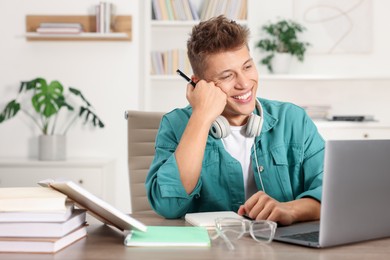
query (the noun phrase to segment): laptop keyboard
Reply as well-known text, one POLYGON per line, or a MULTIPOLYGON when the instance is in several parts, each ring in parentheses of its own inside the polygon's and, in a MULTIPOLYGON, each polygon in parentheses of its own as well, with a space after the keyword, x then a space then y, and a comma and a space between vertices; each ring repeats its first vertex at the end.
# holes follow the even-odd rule
POLYGON ((319 231, 315 231, 311 232, 298 234, 288 235, 283 236, 281 237, 287 238, 294 239, 311 242, 318 242, 319 240, 319 231))

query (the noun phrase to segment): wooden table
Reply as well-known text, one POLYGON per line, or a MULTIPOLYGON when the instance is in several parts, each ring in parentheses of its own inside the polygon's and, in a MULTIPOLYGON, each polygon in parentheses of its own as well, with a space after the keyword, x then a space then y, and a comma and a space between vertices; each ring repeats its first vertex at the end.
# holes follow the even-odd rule
MULTIPOLYGON (((325 249, 315 249, 275 242, 267 245, 257 243, 249 236, 244 237, 234 243, 236 249, 233 251, 229 251, 222 239, 212 240, 212 246, 208 248, 157 248, 127 247, 123 245, 123 233, 116 229, 99 223, 93 223, 88 228, 88 236, 68 247, 54 254, 4 254, 0 253, 0 259, 35 259, 39 260, 52 259, 138 259, 146 260, 149 259, 167 259, 171 260, 180 259, 221 259, 226 260, 230 259, 234 260, 251 259, 265 259, 269 260, 284 259, 288 260, 297 259, 318 259, 322 260, 353 259, 390 259, 390 238, 364 242, 325 249)), ((148 225, 169 225, 176 226, 189 225, 183 220, 168 220, 152 214, 135 214, 132 216, 148 225)))

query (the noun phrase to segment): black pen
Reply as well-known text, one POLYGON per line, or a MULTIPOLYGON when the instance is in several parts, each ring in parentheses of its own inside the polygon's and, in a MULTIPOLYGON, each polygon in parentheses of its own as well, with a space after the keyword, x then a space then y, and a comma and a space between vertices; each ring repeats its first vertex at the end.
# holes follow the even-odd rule
POLYGON ((196 83, 194 82, 186 75, 179 69, 177 69, 176 72, 181 76, 189 83, 194 87, 196 86, 196 83))
POLYGON ((242 217, 248 220, 254 220, 252 218, 245 214, 243 215, 242 216, 242 217))

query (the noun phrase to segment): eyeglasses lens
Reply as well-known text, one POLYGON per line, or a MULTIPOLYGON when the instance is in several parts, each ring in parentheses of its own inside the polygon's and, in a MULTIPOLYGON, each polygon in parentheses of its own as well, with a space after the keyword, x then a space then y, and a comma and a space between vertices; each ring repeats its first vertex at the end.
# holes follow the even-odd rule
POLYGON ((273 223, 263 222, 258 222, 256 221, 251 223, 252 228, 253 236, 254 239, 260 242, 269 242, 273 239, 275 231, 275 227, 271 224, 273 223))
POLYGON ((230 219, 224 218, 226 219, 219 219, 217 222, 217 227, 221 233, 222 232, 229 240, 236 240, 240 238, 241 238, 245 231, 245 227, 243 222, 239 219, 230 219))

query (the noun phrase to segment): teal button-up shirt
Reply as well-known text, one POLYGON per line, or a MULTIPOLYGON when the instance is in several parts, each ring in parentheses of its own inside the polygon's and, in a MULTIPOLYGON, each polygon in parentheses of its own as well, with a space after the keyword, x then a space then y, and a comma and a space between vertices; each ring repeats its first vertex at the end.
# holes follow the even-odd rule
MULTIPOLYGON (((227 210, 236 211, 245 201, 245 195, 241 164, 226 151, 221 140, 215 138, 209 134, 205 150, 200 178, 195 188, 190 195, 186 193, 181 181, 174 153, 177 147, 193 109, 188 106, 182 109, 176 109, 166 114, 162 119, 156 140, 155 149, 155 156, 149 170, 145 185, 149 201, 153 209, 159 214, 167 218, 179 218, 190 212, 219 211, 227 210)), ((254 148, 255 146, 259 166, 262 170, 261 175, 266 193, 280 202, 285 202, 309 196, 321 202, 324 149, 324 141, 318 132, 315 125, 302 108, 289 103, 259 99, 263 109, 263 124, 261 135, 255 138, 255 144, 252 148, 252 164, 255 180, 258 190, 262 190, 255 160, 254 148)))

